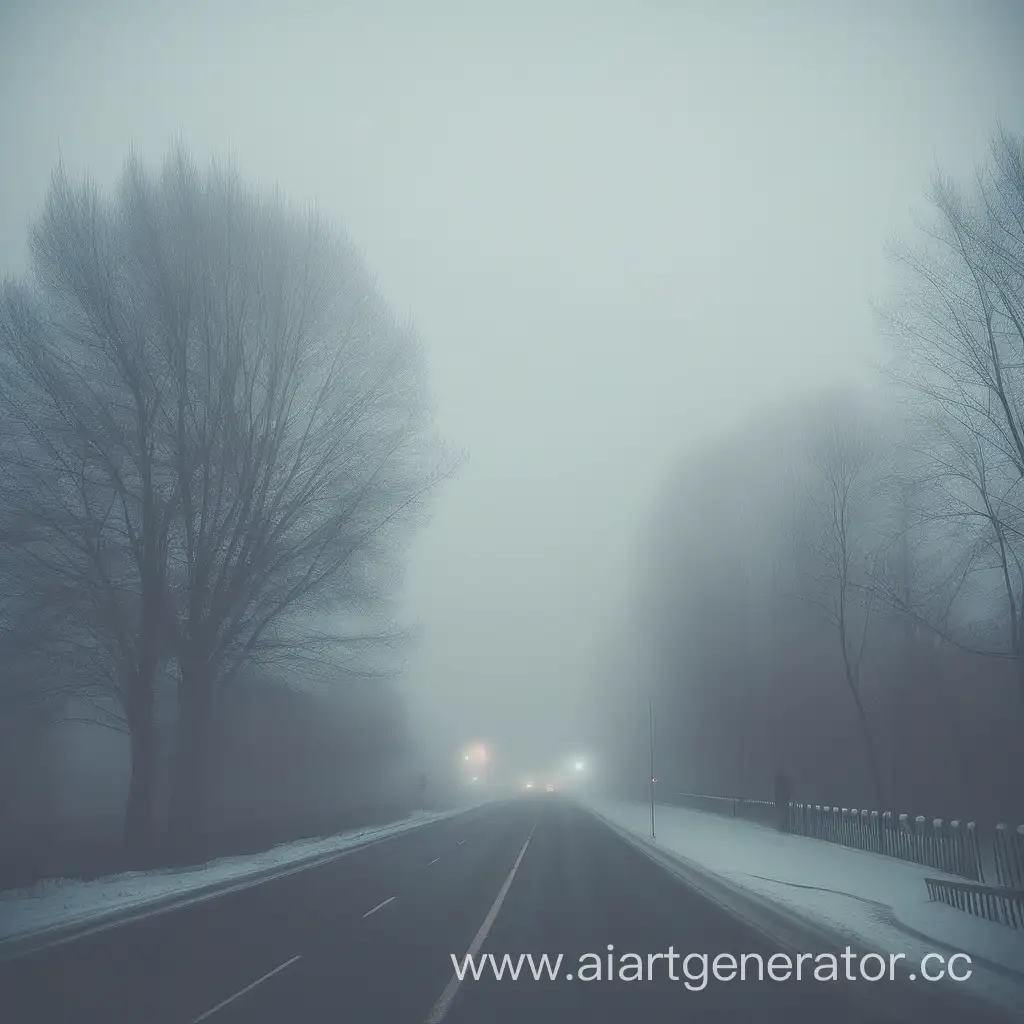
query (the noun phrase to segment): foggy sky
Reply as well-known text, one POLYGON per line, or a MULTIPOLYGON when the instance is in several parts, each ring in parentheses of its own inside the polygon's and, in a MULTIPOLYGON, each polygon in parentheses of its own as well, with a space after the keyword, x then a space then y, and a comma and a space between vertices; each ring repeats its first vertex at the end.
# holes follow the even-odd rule
POLYGON ((407 675, 425 731, 441 750, 481 737, 517 766, 568 756, 587 744, 576 717, 599 673, 630 671, 632 653, 620 643, 632 593, 634 559, 660 488, 681 453, 765 404, 821 384, 864 376, 880 348, 868 301, 886 289, 885 243, 908 226, 935 163, 963 176, 982 158, 995 123, 1022 128, 1024 7, 1011 3, 391 3, 39 3, 0 5, 0 129, 3 142, 0 266, 15 273, 25 264, 25 234, 57 159, 109 185, 132 145, 151 163, 178 137, 201 159, 232 154, 245 178, 311 202, 346 225, 394 308, 415 322, 427 347, 441 430, 469 459, 442 493, 413 553, 405 607, 422 636, 407 675))

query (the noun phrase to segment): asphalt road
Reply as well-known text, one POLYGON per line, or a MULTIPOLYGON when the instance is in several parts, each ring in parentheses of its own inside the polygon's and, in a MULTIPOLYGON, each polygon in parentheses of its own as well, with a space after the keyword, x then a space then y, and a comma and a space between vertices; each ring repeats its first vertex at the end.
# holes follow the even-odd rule
MULTIPOLYGON (((691 1022, 754 1022, 856 1024, 886 1020, 876 996, 869 1006, 847 986, 813 981, 710 981, 701 992, 687 989, 681 957, 690 952, 770 955, 778 951, 764 937, 672 876, 587 812, 556 796, 542 795, 473 810, 353 851, 326 865, 105 931, 0 964, 0 1024, 314 1024, 512 1024, 691 1022), (454 980, 451 955, 479 952, 564 956, 557 980, 454 980), (648 954, 678 952, 672 981, 667 960, 653 961, 653 980, 568 980, 584 954, 598 954, 605 971, 610 944, 617 972, 624 952, 639 953, 646 973, 648 954)), ((977 1019, 950 1005, 949 1021, 977 1019)), ((939 1019, 922 1005, 921 1021, 939 1019)))

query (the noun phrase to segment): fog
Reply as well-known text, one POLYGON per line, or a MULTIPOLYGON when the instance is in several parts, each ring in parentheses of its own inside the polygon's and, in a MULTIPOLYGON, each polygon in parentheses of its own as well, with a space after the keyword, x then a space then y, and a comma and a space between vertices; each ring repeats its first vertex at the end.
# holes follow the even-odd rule
MULTIPOLYGON (((512 775, 537 772, 594 749, 614 758, 600 706, 608 690, 643 684, 652 660, 637 624, 655 526, 671 499, 693 519, 706 498, 699 489, 669 498, 678 469, 760 417, 845 383, 870 390, 883 349, 872 305, 892 288, 886 243, 909 232, 935 167, 968 180, 998 124, 1019 132, 1024 12, 1016 3, 725 4, 703 3, 197 3, 5 4, 0 15, 0 107, 5 175, 0 197, 0 256, 8 273, 25 266, 27 227, 42 205, 54 164, 110 187, 131 148, 153 165, 180 139, 199 161, 229 156, 247 181, 317 205, 328 219, 344 224, 390 304, 414 324, 425 349, 440 433, 463 457, 457 473, 441 487, 411 551, 401 615, 417 632, 401 683, 410 727, 433 771, 479 740, 512 775)), ((743 774, 702 784, 753 785, 743 774)))

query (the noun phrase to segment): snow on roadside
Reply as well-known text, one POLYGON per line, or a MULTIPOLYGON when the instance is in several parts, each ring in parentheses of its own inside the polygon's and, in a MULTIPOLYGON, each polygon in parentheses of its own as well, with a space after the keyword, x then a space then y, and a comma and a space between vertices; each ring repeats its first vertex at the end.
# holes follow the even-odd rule
MULTIPOLYGON (((902 952, 910 963, 933 951, 948 957, 952 951, 968 953, 972 959, 973 975, 967 984, 986 999, 1015 1010, 1024 1008, 1024 933, 965 913, 954 908, 929 901, 924 877, 953 877, 919 865, 802 836, 786 835, 760 825, 686 808, 658 805, 656 819, 657 847, 680 856, 728 883, 767 899, 861 947, 884 954, 902 952)), ((650 841, 650 804, 590 799, 586 805, 624 830, 650 841)))
POLYGON ((147 904, 173 896, 184 896, 205 887, 240 883, 252 876, 279 869, 283 870, 303 862, 361 845, 369 840, 387 837, 462 813, 470 808, 437 812, 419 812, 407 818, 381 826, 370 827, 326 837, 300 840, 279 845, 259 854, 227 857, 188 869, 160 869, 143 872, 130 872, 86 881, 66 878, 45 879, 30 887, 0 891, 0 941, 30 935, 61 926, 76 925, 121 913, 132 908, 143 910, 147 904))

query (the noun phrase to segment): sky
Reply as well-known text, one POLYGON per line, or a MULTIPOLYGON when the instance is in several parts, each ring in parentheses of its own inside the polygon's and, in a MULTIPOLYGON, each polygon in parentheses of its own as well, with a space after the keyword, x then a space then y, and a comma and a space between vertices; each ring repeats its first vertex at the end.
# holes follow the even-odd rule
POLYGON ((427 350, 440 430, 466 457, 412 548, 404 605, 420 636, 405 679, 421 730, 442 753, 480 738, 517 771, 577 756, 587 745, 580 723, 602 673, 632 671, 643 654, 630 648, 628 628, 637 554, 666 482, 681 456, 761 408, 820 386, 864 379, 881 349, 870 306, 887 288, 886 243, 909 230, 934 167, 970 175, 997 123, 1024 130, 1024 4, 1009 2, 574 2, 195 2, 0 2, 0 271, 17 274, 25 265, 26 231, 57 160, 108 185, 132 147, 154 164, 178 138, 201 160, 231 155, 247 179, 317 206, 346 227, 393 307, 415 323, 427 350))

